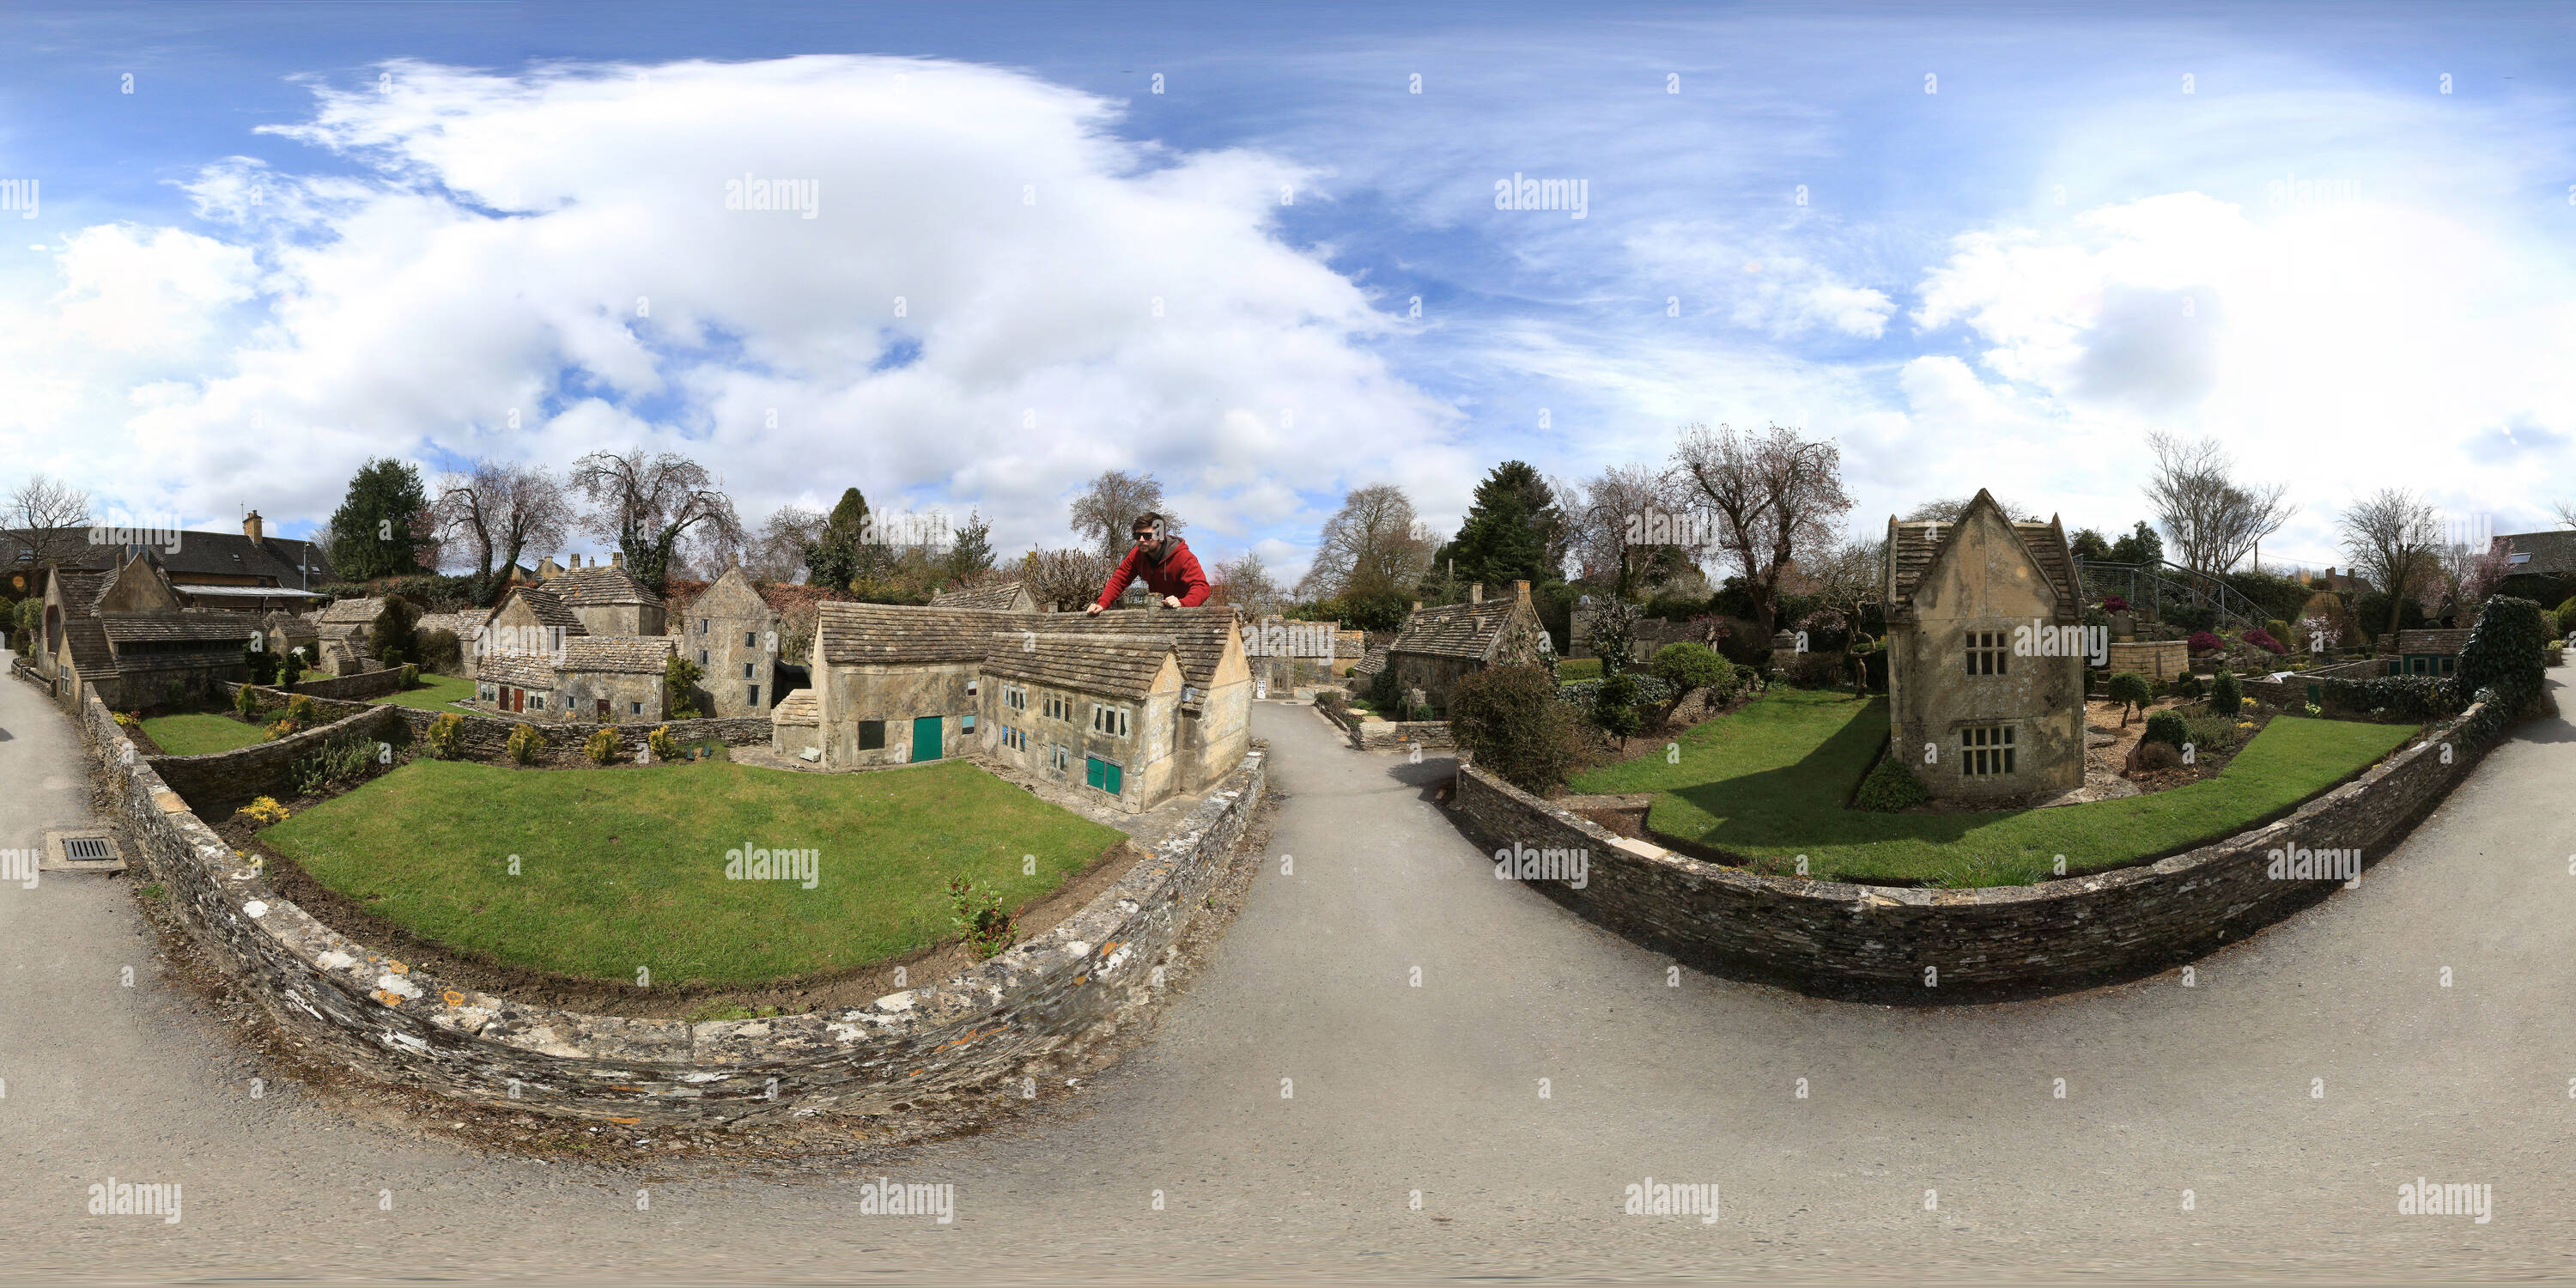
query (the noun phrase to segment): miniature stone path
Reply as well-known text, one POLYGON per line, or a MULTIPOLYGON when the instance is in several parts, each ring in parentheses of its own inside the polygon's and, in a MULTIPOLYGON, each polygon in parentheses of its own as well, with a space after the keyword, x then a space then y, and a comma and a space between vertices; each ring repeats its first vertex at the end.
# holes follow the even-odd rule
MULTIPOLYGON (((1924 1011, 1837 1004, 1684 972, 1501 880, 1429 800, 1448 764, 1351 752, 1308 709, 1264 702, 1254 712, 1282 801, 1270 852, 1241 916, 1147 1043, 1073 1097, 990 1131, 799 1181, 642 1175, 476 1154, 290 1086, 250 1098, 257 1065, 155 970, 152 940, 122 880, 82 876, 0 887, 0 1276, 599 1276, 630 1282, 983 1275, 1071 1279, 1785 1274, 1995 1278, 2075 1272, 2569 1274, 2576 1228, 2576 1026, 2570 1026, 2576 729, 2558 719, 2524 727, 2361 885, 2182 974, 2036 1003, 1924 1011), (877 1178, 955 1185, 956 1222, 859 1215, 859 1183, 877 1178), (86 1187, 109 1178, 184 1184, 184 1220, 86 1215, 86 1187), (2397 1185, 2417 1179, 2493 1185, 2494 1220, 2397 1215, 2397 1185), (1621 1215, 1624 1186, 1648 1181, 1718 1184, 1720 1219, 1621 1215)), ((84 821, 77 736, 38 689, 0 678, 0 846, 29 845, 38 827, 84 821)))

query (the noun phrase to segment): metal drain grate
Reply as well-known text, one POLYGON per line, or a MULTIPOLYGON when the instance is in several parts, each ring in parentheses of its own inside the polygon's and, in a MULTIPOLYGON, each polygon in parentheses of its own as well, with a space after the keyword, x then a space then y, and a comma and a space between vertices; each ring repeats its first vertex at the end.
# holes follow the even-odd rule
POLYGON ((98 830, 49 829, 44 833, 45 849, 41 870, 71 872, 117 872, 127 869, 115 841, 98 830))
POLYGON ((67 837, 63 842, 66 859, 78 862, 111 860, 116 856, 104 839, 92 837, 67 837))

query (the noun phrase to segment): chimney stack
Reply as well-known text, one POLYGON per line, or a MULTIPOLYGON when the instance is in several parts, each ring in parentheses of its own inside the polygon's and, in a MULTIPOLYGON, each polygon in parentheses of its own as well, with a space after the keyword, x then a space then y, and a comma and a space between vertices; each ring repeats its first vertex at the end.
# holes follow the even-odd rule
POLYGON ((1530 583, 1526 580, 1517 580, 1514 582, 1516 603, 1527 604, 1531 602, 1530 589, 1530 583))
POLYGON ((246 538, 254 544, 264 541, 264 524, 261 516, 256 510, 252 510, 247 515, 243 523, 243 531, 246 538))
POLYGON ((1484 601, 1483 586, 1481 582, 1471 583, 1470 592, 1470 604, 1480 604, 1484 601))
POLYGON ((620 568, 624 567, 624 555, 622 550, 611 553, 611 566, 620 568))

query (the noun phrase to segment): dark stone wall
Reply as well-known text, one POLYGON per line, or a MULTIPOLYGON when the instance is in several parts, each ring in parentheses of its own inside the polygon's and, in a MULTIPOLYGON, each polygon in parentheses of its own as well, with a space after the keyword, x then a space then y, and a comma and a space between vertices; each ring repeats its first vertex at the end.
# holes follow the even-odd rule
POLYGON ((1818 994, 1922 1003, 1956 1002, 2076 988, 2148 974, 2191 960, 2324 898, 2339 882, 2271 878, 2274 851, 2361 849, 2365 865, 2463 775, 2481 750, 2459 740, 2474 708, 2360 776, 2273 823, 2145 866, 2030 886, 1964 890, 1889 888, 1760 875, 1671 853, 1649 842, 1629 840, 1468 766, 1457 777, 1450 807, 1460 828, 1488 852, 1506 847, 1584 850, 1588 866, 1584 889, 1562 882, 1532 882, 1540 892, 1643 945, 1692 965, 1818 994))
MULTIPOLYGON (((617 734, 620 760, 633 761, 653 729, 666 726, 683 745, 714 741, 729 746, 768 746, 772 740, 771 721, 766 717, 672 721, 664 725, 647 722, 613 723, 531 720, 476 712, 456 705, 439 712, 317 697, 316 710, 331 720, 360 711, 393 711, 407 733, 396 741, 398 754, 406 747, 418 752, 430 723, 446 712, 458 713, 463 723, 463 748, 459 758, 494 763, 512 763, 506 749, 511 731, 524 723, 537 729, 547 744, 535 763, 550 767, 570 767, 590 764, 583 748, 593 732, 604 727, 617 734)), ((283 708, 286 698, 274 688, 259 689, 263 713, 283 708)), ((228 702, 237 685, 225 685, 224 697, 228 702)))
POLYGON ((400 668, 393 668, 334 677, 299 681, 293 688, 293 692, 342 700, 360 700, 390 695, 402 690, 400 668))
POLYGON ((291 763, 335 738, 351 735, 392 743, 406 742, 395 708, 350 704, 360 708, 323 724, 278 740, 227 751, 190 756, 158 756, 149 758, 151 767, 168 787, 213 818, 229 817, 232 810, 260 795, 285 798, 295 794, 288 783, 291 763))
POLYGON ((313 1055, 336 1059, 374 1078, 464 1100, 574 1117, 669 1124, 767 1121, 806 1112, 865 1116, 905 1104, 1018 1100, 1026 1078, 1040 1082, 1160 999, 1160 971, 1216 881, 1265 786, 1264 753, 1250 752, 1236 774, 1120 880, 1056 929, 946 980, 837 1012, 737 1021, 638 1020, 573 1013, 464 990, 340 935, 279 895, 259 870, 238 860, 115 725, 107 709, 92 697, 78 711, 84 734, 106 769, 107 811, 124 826, 140 863, 165 885, 184 924, 313 1055))

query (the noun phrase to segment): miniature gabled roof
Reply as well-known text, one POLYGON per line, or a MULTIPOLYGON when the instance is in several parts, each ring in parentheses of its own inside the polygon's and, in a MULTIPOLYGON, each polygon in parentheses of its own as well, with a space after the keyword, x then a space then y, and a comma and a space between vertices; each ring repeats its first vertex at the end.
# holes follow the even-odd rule
POLYGON ((96 603, 107 587, 112 577, 112 570, 84 570, 55 566, 52 576, 59 585, 67 615, 94 613, 96 603))
MULTIPOLYGON (((510 595, 524 600, 538 625, 561 628, 569 635, 587 634, 587 630, 579 618, 550 588, 520 584, 512 588, 510 595)), ((502 607, 506 608, 508 602, 505 598, 502 607)))
POLYGON ((107 638, 114 643, 149 642, 246 642, 261 631, 256 621, 240 614, 157 614, 107 613, 96 617, 107 638))
POLYGON ((819 607, 817 628, 825 664, 867 664, 981 662, 994 632, 1029 633, 1042 638, 1058 634, 1140 634, 1171 637, 1187 685, 1204 695, 1237 629, 1232 609, 1223 606, 1105 611, 1097 616, 825 601, 819 607))
POLYGON ((1520 601, 1507 599, 1425 608, 1411 614, 1397 638, 1387 647, 1390 654, 1404 653, 1455 657, 1479 661, 1489 661, 1520 601))
POLYGON ((799 689, 791 692, 772 709, 771 716, 774 725, 805 726, 820 726, 819 708, 813 689, 799 689))
POLYGON ((678 642, 671 636, 604 636, 587 635, 566 638, 563 655, 554 668, 559 672, 663 674, 678 642))
POLYGON ((1057 632, 1045 634, 1002 632, 988 636, 988 652, 982 667, 983 674, 1004 679, 1015 679, 1083 693, 1132 700, 1146 698, 1168 659, 1177 667, 1176 641, 1173 636, 1096 632, 1057 632))
POLYGON ((95 680, 116 674, 114 656, 101 622, 96 615, 67 615, 63 625, 65 640, 72 655, 74 666, 85 679, 95 680))
POLYGON ((1376 675, 1383 670, 1387 661, 1388 647, 1383 645, 1368 646, 1361 661, 1355 664, 1353 668, 1353 674, 1376 675))
POLYGON ((383 610, 385 602, 384 597, 368 597, 338 601, 322 610, 319 620, 325 623, 372 623, 383 610))
POLYGON ((551 690, 557 681, 548 656, 541 652, 490 652, 478 657, 475 675, 476 680, 528 689, 551 690))
POLYGON ((1958 522, 1890 520, 1890 550, 1887 573, 1886 602, 1890 607, 1911 607, 1913 592, 1941 555, 1951 548, 1968 515, 1982 507, 1991 512, 2014 534, 2055 595, 2062 612, 2070 610, 2081 601, 2076 586, 2076 562, 2057 518, 2047 522, 2017 521, 2004 513, 1988 491, 1981 488, 1958 522))
POLYGON ((573 608, 635 605, 660 606, 664 603, 659 593, 646 587, 619 565, 589 565, 567 570, 545 581, 543 586, 573 608))
MULTIPOLYGON (((934 595, 931 606, 942 607, 1029 611, 1020 609, 1024 587, 1020 580, 1012 580, 970 589, 943 591, 934 595)), ((1035 603, 1032 596, 1028 602, 1035 603)))

